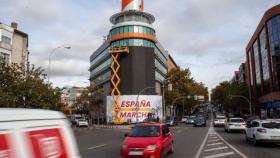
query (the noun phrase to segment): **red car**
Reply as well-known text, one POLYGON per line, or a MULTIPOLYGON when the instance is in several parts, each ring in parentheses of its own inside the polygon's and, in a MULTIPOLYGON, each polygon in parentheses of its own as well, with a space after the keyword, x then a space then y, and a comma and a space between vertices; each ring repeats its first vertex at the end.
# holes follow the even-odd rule
POLYGON ((120 153, 120 157, 123 158, 161 158, 165 157, 168 153, 173 153, 174 150, 173 145, 173 136, 170 131, 168 127, 164 124, 160 123, 140 123, 142 124, 138 124, 134 127, 132 129, 129 134, 126 134, 126 137, 123 142, 121 148, 120 153))

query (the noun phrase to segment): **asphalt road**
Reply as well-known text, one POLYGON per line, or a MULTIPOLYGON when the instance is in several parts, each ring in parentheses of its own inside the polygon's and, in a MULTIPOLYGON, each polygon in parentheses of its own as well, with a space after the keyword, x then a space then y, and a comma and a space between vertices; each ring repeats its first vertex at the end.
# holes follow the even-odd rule
MULTIPOLYGON (((174 146, 175 150, 173 154, 170 155, 166 158, 215 158, 219 157, 226 158, 280 158, 280 146, 274 145, 266 145, 256 147, 249 143, 245 141, 244 134, 240 133, 225 133, 223 128, 219 128, 207 127, 193 127, 189 125, 181 125, 178 127, 172 127, 171 130, 174 136, 174 146)), ((119 154, 120 144, 124 138, 124 134, 128 131, 117 129, 75 129, 75 133, 78 143, 81 154, 83 158, 119 158, 119 154)))

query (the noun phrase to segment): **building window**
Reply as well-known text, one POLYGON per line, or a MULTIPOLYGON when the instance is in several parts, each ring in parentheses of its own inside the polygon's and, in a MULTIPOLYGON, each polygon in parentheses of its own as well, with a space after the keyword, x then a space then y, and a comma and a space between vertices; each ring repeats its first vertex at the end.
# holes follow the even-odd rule
POLYGON ((270 91, 270 79, 269 72, 268 55, 268 51, 266 47, 266 32, 264 28, 261 32, 259 37, 260 41, 260 46, 262 62, 263 76, 263 80, 264 84, 263 82, 264 88, 263 86, 264 94, 268 94, 270 91))
POLYGON ((159 72, 155 71, 155 79, 161 82, 163 82, 165 79, 165 77, 161 74, 159 72))
POLYGON ((95 68, 91 71, 91 76, 93 76, 102 70, 107 67, 109 67, 109 66, 111 63, 112 62, 112 58, 110 58, 95 68))
POLYGON ((254 82, 253 81, 254 78, 253 75, 253 71, 252 67, 253 69, 252 62, 252 56, 251 51, 248 52, 249 58, 248 60, 250 72, 250 83, 252 87, 254 82))
POLYGON ((167 68, 163 65, 156 59, 155 60, 155 67, 164 74, 167 74, 167 68))
POLYGON ((11 45, 11 38, 10 38, 6 36, 2 35, 1 38, 1 40, 3 43, 11 45))
POLYGON ((93 80, 92 79, 91 84, 96 85, 109 79, 110 79, 111 75, 111 71, 109 71, 99 76, 93 80))
POLYGON ((116 41, 111 44, 112 47, 121 46, 141 46, 145 47, 154 48, 154 43, 148 40, 142 39, 124 39, 116 41))
POLYGON ((91 61, 91 66, 97 63, 104 57, 108 55, 109 55, 108 50, 110 48, 106 48, 106 49, 91 61))
POLYGON ((280 88, 280 56, 279 58, 280 54, 280 15, 273 17, 272 19, 268 21, 267 25, 269 38, 270 52, 271 56, 270 56, 272 63, 272 72, 275 83, 273 85, 273 89, 274 91, 278 91, 280 88))
POLYGON ((256 82, 256 87, 258 96, 262 95, 261 94, 261 75, 260 66, 261 66, 259 61, 259 57, 258 44, 257 40, 256 40, 253 45, 254 55, 255 66, 256 82))
POLYGON ((10 63, 10 54, 5 53, 1 52, 0 53, 0 62, 9 63, 10 63))
POLYGON ((135 26, 129 25, 131 26, 123 26, 115 28, 110 31, 110 36, 117 35, 115 34, 128 33, 143 33, 153 35, 155 35, 155 31, 151 28, 143 26, 135 26))

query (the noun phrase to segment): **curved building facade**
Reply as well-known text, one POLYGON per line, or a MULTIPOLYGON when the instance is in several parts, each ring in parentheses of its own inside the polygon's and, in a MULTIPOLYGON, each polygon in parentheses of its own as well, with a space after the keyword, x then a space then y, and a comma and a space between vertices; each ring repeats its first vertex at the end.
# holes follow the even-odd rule
POLYGON ((265 117, 276 117, 280 118, 280 54, 280 4, 266 11, 263 17, 252 37, 248 44, 246 49, 247 67, 248 72, 247 76, 247 83, 250 88, 250 94, 253 102, 257 105, 259 105, 255 107, 256 112, 261 114, 265 117))
POLYGON ((112 26, 104 43, 90 56, 90 77, 91 87, 95 87, 101 89, 102 93, 100 96, 102 99, 102 110, 98 113, 102 113, 101 117, 105 117, 106 109, 106 96, 110 95, 112 88, 110 81, 112 74, 110 66, 112 62, 112 58, 109 53, 109 49, 115 47, 125 46, 129 47, 129 54, 122 54, 119 58, 119 63, 121 67, 118 73, 121 79, 119 89, 122 95, 137 95, 143 88, 155 86, 156 88, 145 91, 144 94, 161 94, 161 85, 165 79, 168 71, 168 66, 169 54, 162 46, 157 39, 156 35, 156 31, 152 25, 155 20, 154 16, 143 11, 144 7, 144 0, 122 0, 122 11, 112 16, 110 19, 112 26))

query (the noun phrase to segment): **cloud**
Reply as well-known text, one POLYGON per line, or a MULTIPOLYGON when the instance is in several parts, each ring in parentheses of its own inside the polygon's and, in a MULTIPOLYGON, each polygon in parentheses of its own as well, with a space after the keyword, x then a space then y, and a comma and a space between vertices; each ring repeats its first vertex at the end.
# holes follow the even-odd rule
MULTIPOLYGON (((223 80, 231 79, 233 73, 245 59, 244 51, 248 42, 262 17, 263 13, 271 7, 279 3, 279 0, 271 0, 267 1, 261 0, 209 0, 205 1, 197 0, 155 0, 151 1, 145 0, 145 11, 153 14, 156 18, 154 25, 157 32, 157 37, 162 44, 171 54, 177 63, 183 68, 190 67, 193 75, 196 80, 204 82, 210 89, 223 80)), ((59 49, 52 56, 52 69, 51 79, 56 86, 73 85, 78 84, 82 80, 87 80, 89 77, 89 56, 103 43, 103 36, 108 34, 111 25, 109 21, 110 16, 120 11, 121 0, 108 0, 104 1, 96 0, 50 0, 46 1, 34 0, 2 0, 0 8, 0 20, 8 24, 13 21, 19 22, 19 29, 29 34, 29 47, 31 54, 30 58, 31 62, 48 70, 48 60, 50 52, 58 46, 72 46, 71 50, 59 49)))

